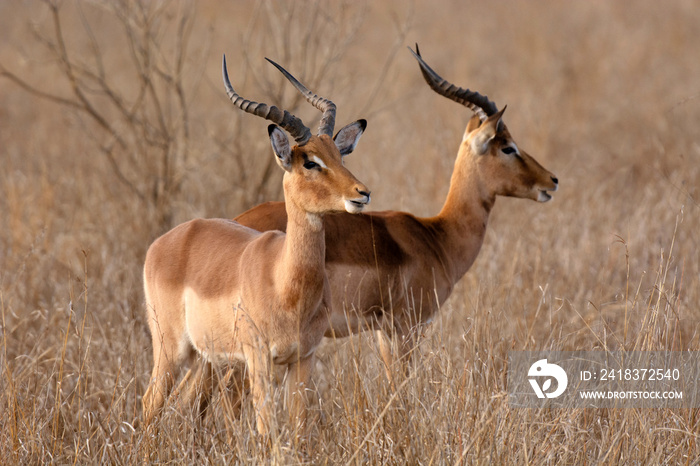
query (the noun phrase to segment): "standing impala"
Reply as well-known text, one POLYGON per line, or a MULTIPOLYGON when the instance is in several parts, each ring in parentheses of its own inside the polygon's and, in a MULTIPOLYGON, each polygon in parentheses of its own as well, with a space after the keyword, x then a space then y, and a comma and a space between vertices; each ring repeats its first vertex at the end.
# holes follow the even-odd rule
POLYGON ((310 103, 323 112, 319 135, 314 137, 300 119, 283 110, 243 99, 234 90, 229 81, 224 57, 223 76, 228 96, 238 108, 275 122, 268 129, 276 161, 285 171, 283 181, 286 234, 276 231, 260 233, 233 221, 220 219, 197 219, 180 225, 156 240, 148 250, 144 267, 144 280, 148 322, 152 336, 154 363, 151 381, 143 400, 144 419, 147 424, 161 411, 182 363, 198 352, 210 365, 241 361, 247 366, 255 409, 258 431, 263 434, 269 431, 272 410, 268 384, 271 364, 289 366, 289 393, 299 397, 308 381, 315 350, 327 329, 330 292, 324 266, 325 249, 324 214, 333 210, 358 214, 370 200, 369 190, 343 166, 341 156, 353 151, 367 123, 362 119, 345 127, 332 140, 336 106, 330 101, 314 95, 295 80, 295 84, 310 103), (292 148, 282 128, 294 137, 297 144, 292 148))
MULTIPOLYGON (((415 345, 416 326, 431 319, 475 260, 482 245, 490 213, 498 196, 509 196, 545 202, 551 199, 550 191, 557 191, 558 179, 517 146, 502 119, 505 107, 501 111, 485 96, 453 85, 443 79, 425 63, 416 47, 414 57, 418 60, 423 77, 435 92, 467 107, 475 113, 466 128, 457 156, 446 200, 440 212, 434 217, 420 218, 409 213, 393 211, 373 212, 359 215, 335 214, 324 217, 327 244, 326 267, 332 291, 331 327, 325 335, 329 337, 343 337, 368 329, 376 329, 381 352, 390 380, 393 358, 389 336, 397 337, 399 358, 409 354, 415 345)), ((285 206, 283 202, 267 202, 236 217, 236 221, 261 231, 283 229, 286 223, 285 206)), ((196 369, 201 374, 203 367, 196 369)))

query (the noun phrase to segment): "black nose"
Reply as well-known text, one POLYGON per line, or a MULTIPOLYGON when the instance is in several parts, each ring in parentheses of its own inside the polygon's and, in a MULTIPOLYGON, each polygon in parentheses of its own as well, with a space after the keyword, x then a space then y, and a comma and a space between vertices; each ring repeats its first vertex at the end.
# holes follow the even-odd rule
POLYGON ((554 177, 551 177, 552 181, 556 184, 558 184, 558 178, 554 177))
POLYGON ((357 189, 357 191, 360 195, 368 197, 370 197, 370 195, 371 193, 367 191, 364 191, 357 189))

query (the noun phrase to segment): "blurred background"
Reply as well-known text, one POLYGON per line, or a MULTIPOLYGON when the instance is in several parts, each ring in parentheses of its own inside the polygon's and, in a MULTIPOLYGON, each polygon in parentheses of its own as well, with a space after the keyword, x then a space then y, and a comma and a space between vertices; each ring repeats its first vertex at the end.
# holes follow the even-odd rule
POLYGON ((347 166, 373 190, 371 210, 405 210, 420 216, 436 215, 446 196, 455 156, 471 111, 430 91, 406 47, 418 43, 425 61, 445 79, 489 96, 499 107, 508 104, 505 120, 518 145, 560 178, 560 189, 548 204, 512 199, 497 200, 481 255, 454 292, 434 326, 449 361, 471 361, 484 349, 502 361, 508 349, 596 349, 607 348, 697 350, 700 318, 700 64, 700 9, 695 1, 478 2, 471 1, 409 2, 305 1, 10 1, 0 3, 0 296, 2 323, 5 419, 13 419, 15 436, 2 441, 7 447, 28 431, 55 433, 59 412, 66 440, 73 438, 86 410, 133 421, 151 368, 150 343, 142 306, 141 267, 150 242, 169 228, 194 217, 232 217, 263 201, 281 199, 281 172, 273 161, 264 121, 232 107, 221 81, 221 55, 226 54, 232 86, 244 97, 289 109, 315 130, 319 116, 263 58, 274 59, 317 93, 333 100, 338 107, 337 127, 365 117, 369 127, 347 166), (36 419, 20 427, 20 412, 36 419))

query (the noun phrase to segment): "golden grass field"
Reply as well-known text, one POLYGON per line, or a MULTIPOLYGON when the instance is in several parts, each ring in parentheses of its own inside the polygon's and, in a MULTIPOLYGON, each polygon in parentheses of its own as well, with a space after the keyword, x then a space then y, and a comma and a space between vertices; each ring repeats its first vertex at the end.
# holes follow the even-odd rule
POLYGON ((693 1, 480 2, 476 1, 409 2, 143 1, 60 2, 56 22, 49 3, 13 0, 0 3, 0 302, 2 317, 0 357, 0 464, 266 463, 376 464, 699 464, 700 415, 697 409, 603 409, 532 410, 510 408, 506 392, 507 355, 510 350, 700 350, 700 59, 700 10, 693 1), (231 415, 222 396, 202 424, 191 414, 168 408, 156 434, 137 428, 152 363, 150 339, 144 315, 141 269, 148 244, 169 228, 192 217, 233 217, 257 203, 281 197, 281 171, 274 167, 264 121, 233 109, 221 85, 221 55, 226 52, 232 84, 245 97, 290 108, 308 122, 316 117, 263 58, 268 55, 338 106, 338 127, 358 118, 368 118, 368 130, 347 165, 373 191, 371 210, 400 209, 419 215, 435 215, 444 201, 456 152, 471 112, 430 91, 406 48, 417 42, 426 61, 447 80, 484 93, 507 109, 505 120, 519 145, 560 178, 560 189, 546 205, 518 199, 498 199, 482 251, 422 340, 411 374, 392 392, 370 334, 323 345, 314 379, 317 387, 316 422, 310 441, 299 439, 283 421, 268 443, 255 434, 252 404, 244 403, 240 420, 231 415))

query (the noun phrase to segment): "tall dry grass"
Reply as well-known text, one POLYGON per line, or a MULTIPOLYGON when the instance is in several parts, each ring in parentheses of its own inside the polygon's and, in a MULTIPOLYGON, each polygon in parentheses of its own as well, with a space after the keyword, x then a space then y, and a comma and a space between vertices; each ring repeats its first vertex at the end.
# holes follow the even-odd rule
POLYGON ((700 12, 692 2, 447 2, 435 4, 286 2, 145 2, 116 2, 62 3, 59 13, 67 52, 83 73, 105 67, 104 81, 126 102, 134 106, 144 77, 135 66, 127 25, 152 47, 152 95, 133 129, 96 80, 85 79, 84 95, 128 141, 108 154, 114 136, 81 108, 45 100, 19 86, 8 74, 55 97, 76 99, 57 51, 52 8, 41 2, 0 3, 0 226, 0 307, 3 325, 0 352, 0 462, 5 464, 181 462, 297 463, 698 464, 698 410, 522 410, 509 408, 506 392, 508 350, 700 349, 700 146, 697 43, 700 39, 700 12), (428 90, 405 46, 418 42, 427 61, 447 79, 487 94, 501 106, 507 103, 506 121, 519 144, 558 176, 562 187, 550 204, 499 198, 481 254, 424 336, 410 376, 390 390, 373 340, 366 335, 324 345, 315 377, 319 398, 313 410, 318 419, 310 442, 299 438, 284 421, 267 445, 254 435, 252 406, 245 402, 238 420, 221 396, 203 424, 188 413, 168 409, 157 436, 134 428, 151 366, 150 341, 142 310, 141 267, 146 248, 165 228, 195 216, 232 217, 258 202, 280 197, 280 175, 272 169, 264 122, 232 110, 220 82, 220 55, 227 53, 232 81, 243 96, 295 108, 304 119, 314 118, 262 58, 269 55, 338 105, 340 123, 368 117, 369 129, 348 164, 372 188, 374 209, 405 209, 422 216, 436 213, 445 197, 454 156, 470 113, 428 90), (152 122, 160 120, 175 149, 165 158, 152 122), (134 128, 154 137, 153 147, 138 138, 134 128))

